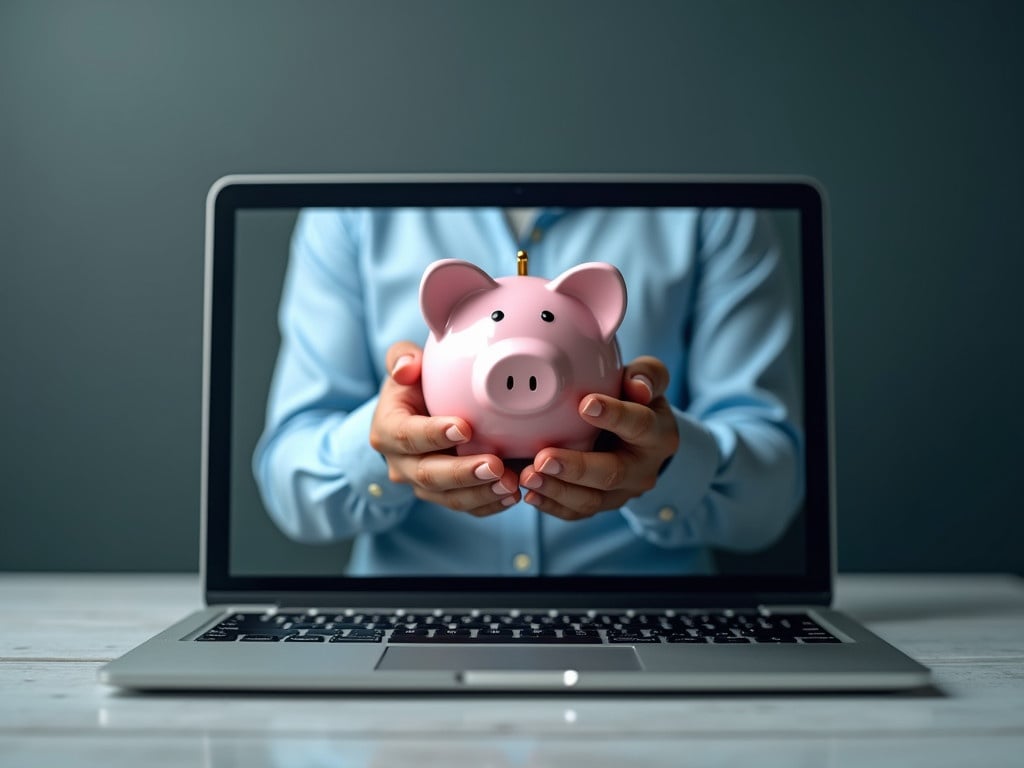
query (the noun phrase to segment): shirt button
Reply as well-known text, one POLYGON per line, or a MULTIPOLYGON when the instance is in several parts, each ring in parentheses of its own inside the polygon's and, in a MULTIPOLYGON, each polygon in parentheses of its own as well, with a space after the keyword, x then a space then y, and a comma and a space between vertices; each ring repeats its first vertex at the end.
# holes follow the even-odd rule
POLYGON ((532 561, 531 557, 527 554, 521 553, 515 556, 513 560, 514 568, 518 571, 524 571, 531 567, 532 561))
POLYGON ((368 493, 374 498, 378 498, 382 496, 384 492, 380 484, 376 483, 370 483, 367 488, 368 493))
POLYGON ((669 506, 664 506, 658 512, 658 518, 663 522, 670 522, 676 517, 676 512, 674 508, 669 506))

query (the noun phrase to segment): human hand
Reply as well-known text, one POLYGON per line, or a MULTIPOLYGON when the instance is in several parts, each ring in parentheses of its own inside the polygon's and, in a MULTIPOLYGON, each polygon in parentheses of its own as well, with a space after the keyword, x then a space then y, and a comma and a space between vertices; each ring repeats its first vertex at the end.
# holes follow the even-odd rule
POLYGON ((623 372, 622 400, 599 394, 586 395, 580 402, 578 412, 585 421, 610 433, 611 450, 585 452, 549 447, 538 452, 533 463, 520 472, 519 483, 528 490, 524 500, 546 513, 567 521, 586 519, 604 510, 616 509, 654 487, 660 469, 666 460, 675 454, 679 444, 678 428, 671 407, 664 396, 669 380, 668 370, 660 360, 648 356, 638 358, 626 366, 623 372))
POLYGON ((428 416, 421 388, 422 349, 412 342, 394 343, 387 352, 386 364, 390 374, 382 383, 370 431, 370 445, 387 460, 389 481, 410 484, 418 498, 479 517, 487 516, 503 510, 520 500, 518 476, 495 455, 456 456, 451 451, 454 445, 468 441, 472 434, 470 425, 462 418, 428 416))

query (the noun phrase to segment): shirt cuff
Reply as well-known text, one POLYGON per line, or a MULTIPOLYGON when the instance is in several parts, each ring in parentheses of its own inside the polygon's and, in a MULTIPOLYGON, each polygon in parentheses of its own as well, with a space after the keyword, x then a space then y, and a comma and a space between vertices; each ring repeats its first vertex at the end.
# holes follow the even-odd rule
POLYGON ((709 429, 699 421, 673 407, 680 438, 679 448, 662 472, 654 489, 631 500, 620 511, 629 526, 637 535, 655 545, 668 548, 704 545, 697 521, 700 505, 709 493, 710 485, 718 470, 720 459, 718 443, 709 429))
POLYGON ((388 468, 385 458, 371 447, 369 438, 370 430, 378 399, 374 397, 348 414, 344 420, 328 433, 325 448, 330 453, 329 462, 340 468, 349 479, 351 493, 357 500, 356 506, 363 507, 367 517, 373 520, 369 527, 378 530, 394 525, 409 511, 416 499, 411 485, 391 482, 388 478, 388 468))

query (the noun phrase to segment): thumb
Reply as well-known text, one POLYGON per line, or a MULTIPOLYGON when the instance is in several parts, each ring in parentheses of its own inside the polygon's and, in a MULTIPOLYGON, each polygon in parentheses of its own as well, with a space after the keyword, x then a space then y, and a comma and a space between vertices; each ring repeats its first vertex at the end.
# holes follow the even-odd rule
POLYGON ((396 383, 407 386, 416 383, 420 377, 422 365, 422 348, 410 341, 399 341, 390 346, 386 355, 386 368, 392 378, 396 383))
POLYGON ((650 356, 643 356, 635 359, 625 366, 623 371, 622 384, 623 394, 626 399, 644 405, 663 395, 667 389, 669 381, 669 373, 665 365, 657 358, 650 356))

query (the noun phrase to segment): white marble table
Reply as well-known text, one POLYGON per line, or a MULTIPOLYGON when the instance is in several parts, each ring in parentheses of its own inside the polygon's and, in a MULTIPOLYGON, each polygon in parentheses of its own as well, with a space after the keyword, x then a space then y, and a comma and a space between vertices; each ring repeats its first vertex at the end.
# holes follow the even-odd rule
POLYGON ((144 695, 123 693, 96 683, 97 668, 201 605, 198 581, 195 576, 0 574, 0 766, 97 766, 184 765, 294 768, 300 766, 583 766, 587 768, 672 765, 771 766, 1024 766, 1024 580, 1005 576, 847 576, 840 578, 837 605, 934 670, 935 688, 906 694, 874 695, 501 696, 491 695, 144 695))

